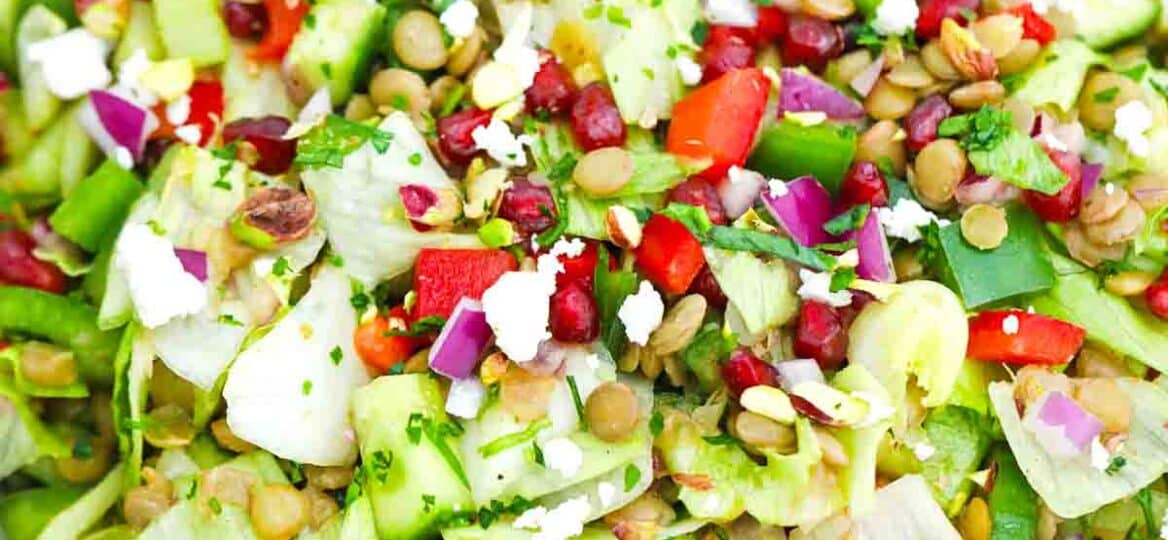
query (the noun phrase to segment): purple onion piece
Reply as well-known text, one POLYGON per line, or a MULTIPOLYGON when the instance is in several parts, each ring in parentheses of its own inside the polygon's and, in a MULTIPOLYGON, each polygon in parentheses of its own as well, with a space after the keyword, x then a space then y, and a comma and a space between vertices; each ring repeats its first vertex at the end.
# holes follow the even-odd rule
POLYGON ((206 253, 201 251, 185 249, 175 247, 174 251, 186 272, 194 276, 201 282, 206 282, 208 275, 208 261, 206 253))
POLYGON ((431 348, 429 355, 429 365, 432 370, 454 380, 463 379, 471 375, 494 336, 488 323, 481 303, 464 296, 455 307, 431 348))
POLYGON ((146 129, 150 112, 129 100, 108 91, 97 90, 90 92, 90 102, 102 126, 114 143, 127 149, 136 160, 140 158, 148 133, 146 129))
POLYGON ((1081 178, 1082 182, 1081 189, 1081 193, 1084 198, 1088 196, 1097 186, 1100 180, 1103 170, 1103 164, 1088 163, 1084 162, 1081 167, 1081 178))
POLYGON ((780 113, 792 112, 819 111, 824 113, 830 118, 838 120, 856 120, 865 118, 866 114, 862 105, 815 76, 792 68, 783 68, 780 75, 782 85, 779 110, 780 113))
POLYGON ((823 228, 824 224, 833 217, 833 205, 830 194, 814 177, 806 176, 785 183, 786 193, 777 193, 769 189, 763 189, 762 198, 769 212, 783 228, 789 236, 801 245, 808 247, 835 240, 823 228))
POLYGON ((896 282, 896 276, 891 257, 891 251, 876 212, 872 211, 868 215, 864 223, 859 230, 850 232, 846 235, 849 239, 854 238, 857 242, 859 261, 856 271, 859 278, 883 282, 896 282))

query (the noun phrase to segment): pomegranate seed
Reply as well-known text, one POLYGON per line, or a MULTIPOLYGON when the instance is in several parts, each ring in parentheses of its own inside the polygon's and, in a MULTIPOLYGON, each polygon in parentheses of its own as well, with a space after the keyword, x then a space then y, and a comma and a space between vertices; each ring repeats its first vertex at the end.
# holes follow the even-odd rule
POLYGON ((702 82, 710 82, 735 69, 753 66, 755 62, 755 51, 749 41, 731 30, 721 26, 712 28, 708 38, 703 45, 698 55, 697 60, 702 66, 703 71, 702 82))
MULTIPOLYGON (((596 268, 598 261, 598 243, 593 240, 584 240, 585 248, 577 257, 569 257, 565 255, 559 255, 557 259, 565 269, 556 275, 557 288, 561 289, 571 282, 578 282, 584 285, 588 290, 592 290, 594 282, 596 268)), ((615 259, 609 257, 610 270, 615 264, 615 259)))
POLYGON ((534 184, 523 178, 513 180, 511 186, 502 195, 497 215, 512 222, 520 232, 526 234, 537 233, 551 226, 555 222, 556 208, 550 189, 546 186, 534 184))
POLYGON ((714 308, 721 309, 725 307, 728 301, 722 289, 718 283, 707 263, 691 283, 688 293, 702 295, 706 300, 708 305, 714 308))
POLYGON ((576 87, 570 72, 553 56, 549 55, 541 65, 533 80, 532 86, 525 91, 526 110, 530 113, 545 113, 551 115, 557 115, 568 111, 572 106, 576 93, 576 87))
POLYGON ((829 60, 842 54, 845 43, 842 31, 830 22, 807 16, 797 15, 790 18, 782 49, 784 64, 793 66, 802 64, 815 71, 821 70, 829 60))
POLYGON ((769 44, 777 39, 782 37, 787 31, 787 14, 777 7, 772 6, 758 7, 759 18, 754 34, 754 42, 756 46, 763 46, 769 44))
POLYGON ((608 87, 598 82, 594 82, 581 89, 571 110, 571 124, 577 143, 586 151, 609 146, 622 146, 625 142, 627 135, 626 127, 608 87))
POLYGON ((704 208, 712 223, 719 225, 727 224, 727 220, 721 200, 716 188, 701 178, 692 177, 672 188, 667 198, 667 202, 674 202, 692 205, 704 208))
POLYGON ((937 139, 937 132, 939 124, 951 115, 953 110, 945 98, 938 94, 933 94, 923 100, 912 109, 906 118, 904 124, 907 135, 906 144, 911 151, 918 152, 930 143, 937 139))
POLYGON ((848 343, 847 329, 843 313, 830 305, 813 301, 807 301, 802 304, 793 347, 795 353, 798 357, 815 359, 825 369, 834 369, 840 366, 845 357, 848 343))
POLYGON ((947 18, 951 18, 963 26, 970 22, 965 15, 966 11, 976 13, 980 4, 980 0, 922 0, 920 7, 920 13, 916 27, 916 35, 923 39, 929 39, 939 36, 942 21, 947 18))
POLYGON ((740 396, 743 391, 750 387, 763 385, 768 386, 777 386, 775 373, 773 367, 763 361, 746 349, 738 349, 732 353, 728 361, 721 368, 722 377, 734 397, 740 396))
POLYGON ((444 117, 438 120, 436 124, 438 135, 439 148, 450 161, 460 165, 467 165, 479 151, 472 137, 475 128, 488 125, 491 119, 491 113, 477 108, 470 108, 444 117))
POLYGON ((66 277, 55 265, 36 259, 32 253, 37 246, 36 241, 27 233, 14 229, 0 231, 0 284, 28 287, 59 294, 65 290, 66 277))
POLYGON ((1045 148, 1046 152, 1051 159, 1070 179, 1067 183, 1057 194, 1049 195, 1037 191, 1025 190, 1023 194, 1023 198, 1027 205, 1044 221, 1060 223, 1070 221, 1078 215, 1082 198, 1081 188, 1082 184, 1080 159, 1076 154, 1045 148))
POLYGON ((599 311, 591 290, 582 281, 573 281, 556 291, 550 299, 549 327, 552 335, 556 340, 572 343, 585 343, 593 341, 599 335, 599 311))
POLYGON ((223 137, 225 144, 241 139, 255 148, 257 154, 256 161, 251 165, 254 169, 266 174, 280 174, 286 172, 291 165, 296 153, 296 140, 283 138, 291 124, 289 120, 281 116, 269 115, 264 117, 238 119, 224 126, 223 137))
POLYGON ((1145 300, 1150 311, 1159 318, 1168 320, 1168 270, 1165 270, 1160 276, 1145 292, 1145 300))
POLYGON ((840 198, 841 205, 846 209, 863 204, 868 204, 874 207, 888 205, 888 192, 883 175, 876 164, 869 161, 856 161, 848 172, 841 187, 840 198))
POLYGON ((245 39, 257 38, 265 32, 268 24, 266 11, 263 5, 236 1, 228 1, 223 4, 222 14, 228 30, 233 37, 245 39))

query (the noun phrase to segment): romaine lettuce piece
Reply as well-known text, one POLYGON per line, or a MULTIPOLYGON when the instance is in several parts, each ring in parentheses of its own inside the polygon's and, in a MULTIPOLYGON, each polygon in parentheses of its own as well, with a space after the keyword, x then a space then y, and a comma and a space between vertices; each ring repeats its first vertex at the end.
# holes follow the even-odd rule
POLYGON ((1168 394, 1163 386, 1140 380, 1123 378, 1115 380, 1133 405, 1133 418, 1129 435, 1118 455, 1126 459, 1124 466, 1110 472, 1093 467, 1087 455, 1068 460, 1051 457, 1032 432, 1024 427, 1015 404, 1013 384, 1003 382, 991 383, 989 394, 1007 441, 1023 474, 1048 508, 1058 516, 1069 519, 1084 515, 1122 498, 1130 496, 1168 472, 1168 431, 1163 428, 1168 419, 1168 394))
POLYGON ((302 173, 302 180, 317 204, 318 215, 333 249, 343 257, 345 272, 369 286, 404 273, 411 267, 418 251, 424 247, 481 247, 477 235, 415 231, 405 219, 398 190, 404 183, 422 184, 437 188, 456 187, 432 155, 424 140, 404 113, 394 112, 383 121, 379 128, 393 135, 393 140, 385 154, 380 154, 368 143, 344 158, 344 167, 339 169, 326 167, 308 170, 302 173))
POLYGON ((729 301, 727 316, 733 330, 747 343, 761 338, 767 331, 787 323, 796 313, 798 302, 791 285, 790 275, 786 264, 780 260, 765 262, 748 252, 707 248, 705 252, 710 268, 729 301))
POLYGON ((285 459, 320 465, 340 465, 350 463, 356 458, 356 445, 346 434, 350 429, 348 418, 348 400, 353 390, 368 381, 368 374, 354 350, 352 337, 357 316, 349 302, 351 292, 349 280, 337 267, 323 265, 307 293, 268 333, 245 348, 229 370, 223 394, 227 402, 227 422, 236 435, 285 459))
POLYGON ((75 540, 97 523, 120 498, 124 483, 123 464, 118 464, 111 469, 101 481, 85 494, 50 520, 37 538, 39 540, 75 540))
POLYGON ((961 406, 947 405, 930 411, 924 422, 923 427, 929 445, 935 450, 932 454, 922 461, 922 475, 929 483, 935 498, 948 516, 955 516, 963 508, 974 485, 968 477, 979 468, 989 449, 991 441, 990 420, 985 414, 961 406))
POLYGON ((855 518, 855 537, 873 540, 960 540, 961 537, 930 495, 929 489, 923 478, 918 475, 906 475, 880 489, 876 495, 876 504, 870 512, 855 518))
POLYGON ((1012 96, 1036 108, 1051 103, 1065 113, 1074 108, 1088 70, 1093 65, 1104 63, 1107 58, 1079 40, 1064 39, 1053 42, 1047 49, 1042 59, 1021 76, 1022 83, 1014 92, 1012 96))
POLYGON ((0 480, 43 455, 54 456, 67 456, 71 451, 67 444, 49 430, 30 407, 23 393, 19 392, 11 378, 0 374, 0 436, 0 480))
MULTIPOLYGON (((891 419, 885 418, 861 427, 835 429, 833 434, 844 447, 849 457, 849 464, 838 471, 838 480, 848 501, 849 512, 861 514, 871 509, 874 503, 877 453, 882 439, 891 426, 891 419)), ((879 381, 861 365, 853 364, 838 372, 832 380, 832 385, 841 390, 855 394, 859 393, 872 402, 888 403, 890 397, 879 381)))

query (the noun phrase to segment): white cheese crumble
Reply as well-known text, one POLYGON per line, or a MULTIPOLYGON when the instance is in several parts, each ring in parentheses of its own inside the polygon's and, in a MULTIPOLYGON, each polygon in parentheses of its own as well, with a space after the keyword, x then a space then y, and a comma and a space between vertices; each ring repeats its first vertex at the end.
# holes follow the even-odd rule
POLYGON ((119 145, 114 149, 113 158, 116 163, 125 170, 131 170, 134 165, 134 160, 132 154, 128 148, 119 145))
POLYGON ((500 164, 507 167, 523 167, 527 165, 527 161, 524 145, 532 144, 532 138, 525 134, 516 137, 506 123, 496 118, 493 118, 487 126, 477 126, 472 133, 472 137, 477 149, 484 150, 496 161, 500 164))
POLYGON ((486 396, 486 389, 479 379, 474 377, 469 377, 464 379, 454 380, 451 385, 445 404, 446 412, 459 418, 470 419, 476 418, 486 396))
POLYGON ((1031 5, 1037 13, 1044 15, 1048 13, 1052 8, 1056 10, 1076 16, 1081 15, 1082 5, 1082 0, 1031 0, 1031 5))
MULTIPOLYGON (((125 91, 126 97, 145 107, 151 107, 159 101, 155 93, 141 84, 142 75, 151 67, 152 63, 143 48, 134 51, 119 67, 117 88, 125 91)), ((177 125, 182 122, 171 123, 177 125)))
POLYGON ((926 461, 935 454, 936 448, 929 444, 924 442, 919 442, 912 446, 912 451, 919 461, 926 461))
POLYGON ((847 289, 835 292, 830 292, 831 273, 817 272, 805 269, 799 269, 799 275, 802 283, 796 292, 801 299, 817 301, 835 307, 843 307, 852 303, 852 294, 847 289))
POLYGON ((110 45, 84 28, 76 28, 56 36, 32 43, 27 50, 29 61, 39 64, 47 86, 51 93, 60 98, 67 100, 75 99, 84 95, 93 90, 102 89, 108 86, 112 79, 112 75, 106 65, 106 58, 110 51, 110 45))
POLYGON ((180 126, 186 123, 190 116, 191 98, 187 95, 183 95, 167 104, 166 109, 166 116, 167 120, 171 125, 180 126))
POLYGON ((332 111, 331 94, 328 85, 322 87, 313 94, 298 115, 296 122, 289 126, 283 137, 286 140, 297 138, 305 134, 314 127, 322 123, 332 111))
POLYGON ((1137 99, 1128 102, 1118 108, 1115 112, 1115 124, 1112 132, 1116 137, 1125 142, 1130 152, 1137 157, 1148 157, 1150 144, 1146 133, 1152 126, 1152 113, 1142 101, 1137 99))
POLYGON ((772 179, 767 182, 769 193, 772 198, 778 198, 786 196, 789 192, 789 188, 784 181, 777 179, 772 179))
POLYGON ((564 540, 579 535, 583 532, 584 524, 591 510, 587 495, 581 495, 572 499, 567 500, 550 510, 543 506, 537 506, 526 511, 513 522, 512 527, 516 529, 523 529, 536 531, 532 536, 532 540, 564 540))
POLYGON ((479 14, 477 7, 471 0, 457 0, 444 10, 439 18, 440 22, 448 33, 455 38, 467 38, 472 34, 479 14))
POLYGON ((492 55, 495 61, 512 69, 523 91, 532 85, 535 74, 540 70, 539 52, 528 44, 533 22, 533 7, 529 1, 521 7, 512 24, 506 31, 502 42, 492 55))
POLYGON ((636 293, 627 297, 618 311, 618 317, 625 327, 627 337, 630 341, 643 346, 647 344, 651 333, 662 323, 664 312, 664 305, 660 295, 649 282, 642 280, 636 293))
POLYGON ((893 208, 881 207, 876 209, 879 220, 887 235, 903 239, 911 243, 921 240, 922 236, 918 229, 934 221, 941 226, 945 226, 949 224, 948 220, 938 218, 935 214, 927 210, 917 202, 909 199, 900 199, 893 208))
POLYGON ((202 138, 202 134, 200 126, 193 124, 189 124, 187 125, 183 125, 175 129, 174 133, 177 138, 188 144, 197 146, 202 138))
POLYGON ((758 25, 758 9, 756 4, 750 0, 706 0, 706 14, 709 23, 721 25, 741 27, 753 27, 758 25))
POLYGON ((1014 335, 1018 333, 1020 324, 1019 318, 1015 314, 1011 314, 1002 319, 1002 331, 1007 335, 1014 335))
MULTIPOLYGON (((549 304, 548 300, 555 290, 555 271, 526 272, 513 271, 504 273, 482 296, 482 303, 486 318, 494 333, 498 347, 513 361, 521 363, 530 361, 535 358, 540 343, 551 336, 548 330, 549 304)), ((555 266, 543 263, 547 256, 541 256, 540 260, 541 266, 555 266)), ((557 264, 553 256, 551 262, 557 264)))
POLYGON ((1090 460, 1092 467, 1102 471, 1107 469, 1110 464, 1112 456, 1108 450, 1103 446, 1098 435, 1090 442, 1090 460))
POLYGON ((895 35, 901 35, 911 31, 915 28, 917 19, 919 15, 919 9, 915 0, 883 0, 877 8, 872 26, 879 34, 888 36, 895 35))
POLYGON ((115 266, 125 277, 132 301, 140 321, 148 328, 156 328, 176 317, 200 313, 207 306, 207 291, 204 284, 184 269, 169 240, 156 234, 149 226, 141 224, 127 224, 120 235, 115 246, 115 266))
POLYGON ((583 462, 583 453, 579 446, 571 440, 565 437, 558 437, 547 441, 542 444, 542 450, 545 464, 548 468, 558 472, 565 478, 571 478, 579 472, 583 462))
POLYGON ((557 256, 563 256, 570 259, 578 257, 583 253, 586 248, 586 244, 579 238, 575 238, 568 240, 561 238, 554 244, 549 252, 550 255, 557 256))
POLYGON ((600 482, 597 486, 597 494, 599 502, 603 508, 608 508, 615 499, 616 491, 616 486, 609 482, 600 482))
POLYGON ((757 174, 736 165, 733 165, 728 169, 727 176, 728 181, 732 184, 739 184, 749 182, 753 179, 755 174, 757 174))
POLYGON ((693 86, 701 83, 702 73, 702 69, 700 65, 695 62, 693 58, 687 55, 679 55, 675 60, 675 64, 681 76, 683 83, 688 86, 693 86))

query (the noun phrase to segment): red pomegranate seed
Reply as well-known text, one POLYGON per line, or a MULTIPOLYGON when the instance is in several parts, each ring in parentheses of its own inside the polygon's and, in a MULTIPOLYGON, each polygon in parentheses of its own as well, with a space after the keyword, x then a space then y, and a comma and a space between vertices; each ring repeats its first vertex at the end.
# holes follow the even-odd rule
POLYGON ((815 359, 824 369, 834 369, 840 366, 845 357, 848 343, 847 328, 843 313, 830 305, 813 301, 807 301, 802 304, 793 347, 796 357, 815 359))
POLYGON ((863 204, 868 204, 874 207, 879 206, 888 206, 888 191, 883 174, 875 163, 867 161, 856 161, 848 172, 841 187, 840 198, 840 205, 846 209, 863 204))
POLYGON ((254 147, 257 153, 257 160, 251 165, 254 169, 266 174, 280 174, 286 172, 291 165, 296 153, 296 140, 283 138, 291 124, 289 120, 280 116, 270 115, 262 117, 238 119, 224 126, 223 137, 225 144, 241 139, 254 147))
POLYGON ((694 279, 691 283, 688 293, 693 294, 698 294, 704 297, 710 307, 721 309, 725 307, 728 301, 722 289, 707 264, 694 279))
POLYGON ((475 128, 488 125, 491 119, 491 113, 477 108, 470 108, 444 117, 439 119, 436 124, 438 135, 439 148, 450 161, 460 165, 467 165, 479 151, 476 146, 472 136, 475 128))
POLYGON ((754 44, 757 46, 763 46, 769 44, 782 37, 787 32, 787 14, 777 7, 774 6, 758 7, 759 18, 754 34, 754 44))
POLYGON ((1045 148, 1046 152, 1051 159, 1070 179, 1067 183, 1057 194, 1049 195, 1037 191, 1025 190, 1023 194, 1023 198, 1027 205, 1044 221, 1062 223, 1072 220, 1079 214, 1082 197, 1081 160, 1076 154, 1045 148))
POLYGON ((702 82, 710 82, 720 77, 727 72, 735 69, 753 66, 755 62, 755 52, 753 47, 747 39, 735 33, 734 29, 720 26, 712 27, 710 33, 697 56, 697 60, 702 66, 703 71, 702 82))
POLYGON ((937 130, 940 123, 951 115, 953 110, 945 98, 938 94, 933 94, 923 100, 912 109, 905 119, 904 125, 907 134, 906 145, 911 151, 918 152, 930 143, 937 139, 937 130))
POLYGON ((1145 292, 1145 300, 1150 311, 1159 318, 1168 320, 1168 270, 1165 270, 1159 277, 1145 292))
POLYGON ((738 349, 732 353, 728 361, 721 368, 722 377, 734 397, 740 396, 743 391, 750 387, 763 385, 770 386, 777 386, 775 373, 773 367, 763 361, 746 349, 738 349))
POLYGON ((248 3, 237 1, 228 1, 223 4, 222 14, 228 30, 233 37, 245 39, 259 38, 267 29, 267 13, 262 4, 248 3))
POLYGON ((590 288, 581 281, 572 281, 555 292, 550 300, 549 326, 552 336, 559 341, 574 343, 585 343, 593 341, 599 335, 599 313, 597 305, 590 288))
POLYGON ((552 115, 557 115, 568 111, 572 106, 576 93, 575 83, 570 73, 554 56, 548 55, 541 65, 533 80, 532 86, 526 90, 525 95, 526 108, 529 113, 542 113, 552 115))
MULTIPOLYGON (((588 290, 592 290, 594 283, 596 268, 598 261, 598 243, 593 240, 582 240, 586 243, 584 249, 577 257, 569 257, 565 255, 559 255, 557 259, 563 267, 563 271, 556 275, 557 288, 563 288, 571 282, 581 282, 588 290)), ((610 270, 615 266, 615 259, 610 256, 609 261, 610 270)))
POLYGON ((667 198, 667 202, 674 202, 692 205, 704 208, 712 223, 722 226, 728 222, 717 189, 708 182, 700 178, 692 177, 672 188, 667 198))
POLYGON ((964 25, 970 22, 966 17, 966 12, 976 13, 980 5, 980 0, 923 0, 920 4, 920 14, 917 21, 916 30, 917 36, 923 39, 929 39, 939 36, 942 21, 947 18, 951 18, 960 24, 964 25))
POLYGON ((53 293, 62 294, 66 285, 66 277, 55 265, 36 259, 32 253, 38 244, 28 233, 14 229, 0 231, 0 285, 11 285, 34 288, 53 293))
POLYGON ((608 87, 601 83, 594 82, 581 89, 571 110, 571 124, 577 143, 586 151, 609 146, 622 146, 625 142, 627 135, 626 127, 608 87))
POLYGON ((845 43, 844 37, 841 29, 829 22, 809 16, 798 15, 790 17, 782 49, 784 64, 793 66, 802 64, 815 71, 821 70, 828 61, 842 54, 845 43))
POLYGON ((508 189, 502 195, 497 215, 512 222, 520 232, 526 234, 537 233, 549 227, 555 222, 556 208, 550 189, 546 186, 534 184, 525 179, 516 179, 508 189))

